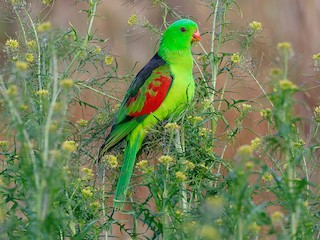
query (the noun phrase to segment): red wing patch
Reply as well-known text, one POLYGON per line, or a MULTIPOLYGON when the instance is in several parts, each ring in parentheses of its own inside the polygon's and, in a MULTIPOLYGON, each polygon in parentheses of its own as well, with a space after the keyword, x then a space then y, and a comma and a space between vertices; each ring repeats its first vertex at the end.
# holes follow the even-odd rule
POLYGON ((165 98, 170 87, 172 82, 172 78, 169 76, 164 76, 159 74, 162 74, 159 72, 155 72, 160 76, 152 80, 146 88, 144 93, 141 92, 141 88, 139 91, 136 96, 133 97, 128 100, 127 105, 128 106, 132 104, 142 105, 139 110, 131 111, 128 115, 132 117, 136 117, 154 112, 161 104, 165 98), (144 102, 140 102, 143 98, 144 102), (140 95, 144 94, 144 96, 140 95))

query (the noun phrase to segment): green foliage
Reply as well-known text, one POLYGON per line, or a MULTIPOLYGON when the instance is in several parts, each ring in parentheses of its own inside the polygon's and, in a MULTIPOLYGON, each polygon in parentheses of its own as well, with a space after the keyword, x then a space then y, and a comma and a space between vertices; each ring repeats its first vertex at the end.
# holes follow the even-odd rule
MULTIPOLYGON (((132 80, 133 75, 119 75, 117 59, 104 50, 108 44, 107 40, 97 38, 93 33, 93 25, 99 0, 88 0, 88 8, 84 10, 88 19, 87 33, 82 37, 73 25, 68 29, 54 29, 49 21, 36 22, 30 15, 25 1, 7 1, 21 30, 19 34, 5 42, 4 49, 7 60, 1 72, 0 81, 2 127, 1 134, 6 139, 0 142, 0 239, 96 239, 112 237, 118 228, 123 235, 138 239, 252 239, 273 237, 279 239, 316 239, 320 227, 317 183, 312 177, 318 163, 318 131, 320 111, 318 106, 314 111, 314 117, 299 116, 296 110, 301 103, 295 97, 302 89, 290 80, 289 68, 293 50, 290 43, 284 42, 277 45, 280 62, 270 72, 269 90, 264 89, 255 76, 255 70, 250 63, 252 46, 263 28, 261 23, 254 21, 242 32, 232 30, 228 21, 228 11, 239 11, 236 2, 228 0, 205 1, 211 13, 207 20, 213 27, 202 36, 211 38, 208 46, 199 45, 194 49, 195 77, 197 88, 195 99, 178 118, 169 120, 150 130, 139 158, 136 162, 135 176, 132 180, 125 214, 130 216, 130 223, 120 220, 112 208, 112 199, 121 165, 124 145, 118 144, 100 163, 96 163, 99 141, 104 138, 105 131, 118 107, 119 100, 112 84, 114 80, 125 82, 132 80), (267 104, 257 104, 247 99, 231 99, 229 92, 234 91, 229 87, 251 77, 267 104), (253 112, 260 112, 259 124, 268 126, 265 136, 259 136, 251 141, 251 145, 237 146, 238 136, 248 130, 245 123, 253 112), (74 107, 93 110, 95 113, 90 120, 71 120, 74 107), (91 91, 99 101, 103 97, 107 98, 99 107, 83 99, 83 93, 91 91), (230 44, 237 44, 238 52, 224 52, 230 44), (305 131, 306 126, 314 130, 310 137, 305 131), (235 148, 237 152, 231 160, 227 158, 235 148), (141 196, 136 193, 143 189, 145 194, 141 196)), ((128 19, 128 25, 148 30, 158 36, 164 28, 158 28, 146 20, 140 21, 138 15, 134 14, 128 19)), ((167 17, 180 18, 179 14, 164 1, 150 1, 161 10, 163 17, 163 27, 168 26, 167 17)), ((45 12, 52 1, 42 1, 45 12)))

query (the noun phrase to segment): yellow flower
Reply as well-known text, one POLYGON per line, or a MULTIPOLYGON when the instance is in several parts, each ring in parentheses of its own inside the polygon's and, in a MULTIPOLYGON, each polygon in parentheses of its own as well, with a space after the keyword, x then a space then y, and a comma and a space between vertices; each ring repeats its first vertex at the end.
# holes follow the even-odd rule
POLYGON ((40 23, 37 27, 37 31, 40 32, 44 32, 50 29, 51 27, 52 26, 50 21, 45 21, 47 22, 40 23))
POLYGON ((128 20, 128 25, 134 25, 138 23, 138 18, 137 14, 134 14, 130 16, 128 20))
POLYGON ((65 141, 64 143, 63 141, 62 148, 62 149, 68 152, 75 152, 77 148, 77 143, 76 145, 75 141, 65 141))
POLYGON ((187 178, 187 177, 183 172, 179 171, 175 173, 176 178, 177 180, 182 182, 186 180, 187 178))
POLYGON ((1 151, 6 151, 9 145, 9 142, 4 140, 3 140, 1 141, 0 142, 0 148, 3 150, 1 151))
POLYGON ((102 159, 104 163, 105 161, 111 168, 115 168, 118 167, 119 164, 118 161, 117 157, 113 155, 105 155, 105 157, 104 155, 102 159))
POLYGON ((273 176, 268 172, 267 172, 263 174, 262 179, 263 181, 267 182, 271 182, 273 180, 273 176))
POLYGON ((191 170, 195 168, 195 164, 190 161, 186 160, 185 159, 184 164, 186 167, 186 168, 191 170))
POLYGON ((211 131, 213 130, 206 128, 200 128, 199 131, 198 135, 201 137, 204 137, 213 132, 211 131))
POLYGON ((243 115, 245 115, 250 112, 251 112, 252 108, 253 107, 249 104, 247 104, 243 103, 242 105, 242 109, 241 110, 243 111, 241 111, 243 115))
POLYGON ((258 235, 261 230, 261 226, 259 226, 256 222, 252 222, 248 227, 248 230, 252 233, 256 235, 258 235))
POLYGON ((26 61, 29 63, 35 62, 34 61, 34 55, 31 53, 27 53, 25 56, 26 61))
POLYGON ((248 163, 247 161, 245 165, 246 169, 250 170, 255 166, 254 162, 250 161, 248 161, 248 163))
POLYGON ((252 149, 256 150, 260 148, 261 144, 261 139, 257 137, 258 138, 254 138, 256 139, 251 140, 251 145, 252 149))
POLYGON ((189 116, 188 118, 191 122, 196 123, 203 121, 203 118, 199 116, 189 116))
POLYGON ((98 46, 96 46, 93 53, 98 55, 101 54, 101 48, 98 46))
POLYGON ((67 89, 72 88, 74 84, 74 83, 73 79, 67 78, 68 79, 64 79, 59 82, 60 87, 67 89))
POLYGON ((271 116, 271 109, 269 108, 265 109, 264 109, 260 111, 260 116, 266 119, 269 119, 271 116))
POLYGON ((261 32, 262 30, 262 26, 261 22, 254 21, 249 24, 250 29, 254 31, 255 32, 261 32))
POLYGON ((31 40, 27 42, 27 44, 28 48, 33 49, 37 48, 36 47, 36 41, 35 40, 31 40))
POLYGON ((79 119, 77 122, 77 123, 80 127, 84 127, 88 125, 88 121, 84 119, 79 119))
POLYGON ((18 94, 18 89, 16 85, 11 85, 11 87, 10 85, 6 91, 7 95, 11 97, 17 96, 18 94))
POLYGON ((61 102, 58 101, 54 103, 53 108, 55 112, 59 112, 62 111, 62 110, 64 106, 65 105, 61 102))
POLYGON ((315 54, 312 56, 313 60, 318 61, 320 61, 320 53, 316 53, 318 54, 315 54))
POLYGON ((292 82, 290 80, 284 79, 285 80, 280 80, 279 83, 280 88, 283 90, 295 90, 299 88, 292 82))
POLYGON ((204 165, 206 164, 202 163, 198 165, 200 166, 199 167, 204 169, 207 170, 210 168, 204 165))
POLYGON ((27 111, 29 108, 30 107, 26 104, 21 104, 19 107, 20 110, 23 111, 27 111))
POLYGON ((270 71, 270 75, 273 77, 279 77, 283 75, 283 71, 279 68, 272 68, 270 71))
POLYGON ((136 162, 136 167, 140 169, 146 169, 144 168, 148 167, 148 161, 146 160, 143 160, 139 161, 137 164, 136 162))
POLYGON ((237 53, 233 53, 235 54, 232 54, 231 58, 231 62, 236 63, 240 63, 241 59, 240 55, 237 53))
POLYGON ((279 211, 275 211, 271 216, 271 219, 273 224, 277 224, 282 223, 280 222, 284 219, 284 215, 283 213, 279 211))
POLYGON ((48 6, 49 5, 51 4, 53 0, 42 0, 42 2, 43 4, 48 6))
POLYGON ((58 128, 58 126, 59 126, 57 121, 53 121, 50 125, 49 127, 49 131, 51 132, 55 132, 58 128))
POLYGON ((314 111, 313 114, 314 112, 314 117, 316 122, 320 123, 320 106, 316 106, 318 107, 315 107, 314 111))
POLYGON ((237 155, 243 158, 247 158, 252 156, 253 152, 253 148, 249 145, 243 145, 239 147, 237 151, 237 155))
POLYGON ((91 202, 90 205, 93 209, 99 209, 101 207, 101 203, 100 205, 99 201, 93 201, 95 202, 91 202))
POLYGON ((89 187, 87 187, 81 190, 82 195, 86 198, 92 197, 93 195, 93 193, 89 187))
POLYGON ((15 64, 17 69, 21 71, 24 71, 28 69, 28 63, 20 61, 17 61, 15 64))
POLYGON ((17 40, 13 39, 10 39, 6 41, 5 46, 12 50, 17 49, 19 46, 19 44, 17 40))
POLYGON ((180 126, 176 123, 167 123, 164 128, 172 130, 175 130, 180 129, 180 126))
POLYGON ((85 180, 91 180, 93 178, 94 174, 91 172, 94 170, 85 167, 84 166, 81 170, 83 174, 82 178, 85 180))
POLYGON ((45 96, 49 95, 49 91, 47 90, 41 89, 43 90, 38 90, 35 94, 41 97, 44 96, 45 96))
POLYGON ((217 240, 221 239, 219 232, 217 229, 209 225, 204 225, 203 227, 202 225, 201 235, 201 239, 206 240, 217 240))
POLYGON ((222 209, 223 209, 224 205, 225 205, 225 201, 224 198, 217 196, 211 196, 207 198, 206 197, 205 204, 208 209, 211 209, 215 211, 222 209))
POLYGON ((292 50, 292 46, 290 42, 279 42, 277 45, 278 50, 283 51, 290 51, 292 50))
POLYGON ((111 65, 113 62, 113 57, 109 55, 105 57, 105 64, 107 65, 111 65))
POLYGON ((162 157, 158 158, 158 162, 166 166, 171 164, 175 162, 173 158, 170 156, 160 156, 162 157))

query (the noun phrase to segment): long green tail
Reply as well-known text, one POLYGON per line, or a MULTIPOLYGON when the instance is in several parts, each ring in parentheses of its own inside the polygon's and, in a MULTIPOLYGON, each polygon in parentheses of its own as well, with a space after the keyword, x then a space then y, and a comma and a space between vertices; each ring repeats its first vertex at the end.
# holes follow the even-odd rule
POLYGON ((120 176, 117 184, 116 193, 114 199, 114 208, 122 210, 123 207, 125 202, 128 189, 134 166, 137 153, 139 150, 144 137, 143 131, 139 132, 135 138, 134 134, 135 136, 137 134, 132 133, 130 137, 124 153, 124 159, 120 174, 120 176))

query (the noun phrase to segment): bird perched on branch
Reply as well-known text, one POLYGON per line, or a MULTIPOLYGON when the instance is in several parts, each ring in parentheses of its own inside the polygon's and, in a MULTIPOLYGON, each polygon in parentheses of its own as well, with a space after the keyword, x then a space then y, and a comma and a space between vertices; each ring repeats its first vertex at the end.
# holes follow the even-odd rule
POLYGON ((193 64, 193 60, 191 52, 192 43, 200 40, 200 35, 197 24, 193 20, 183 19, 175 22, 166 29, 161 38, 158 51, 136 76, 129 87, 117 114, 115 115, 111 130, 99 152, 99 159, 112 147, 122 140, 126 139, 126 147, 124 153, 124 159, 120 174, 114 199, 114 207, 122 210, 133 170, 136 156, 146 135, 147 129, 153 126, 160 121, 165 119, 173 115, 177 115, 182 112, 188 102, 192 100, 195 89, 194 79, 192 74, 193 64))

